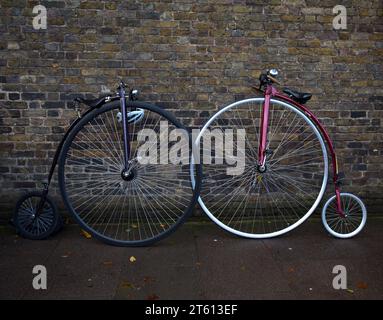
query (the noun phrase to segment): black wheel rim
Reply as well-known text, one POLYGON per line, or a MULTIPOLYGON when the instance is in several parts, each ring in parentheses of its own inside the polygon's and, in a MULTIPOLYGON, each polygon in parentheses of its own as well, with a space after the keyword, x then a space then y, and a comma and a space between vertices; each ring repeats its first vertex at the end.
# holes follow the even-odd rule
MULTIPOLYGON (((68 137, 68 139, 64 145, 62 155, 59 162, 59 174, 60 186, 64 201, 67 207, 81 226, 98 238, 110 244, 132 246, 147 245, 159 240, 173 231, 182 223, 191 212, 197 199, 198 190, 193 190, 190 181, 189 165, 185 165, 179 174, 175 173, 173 178, 182 179, 177 186, 178 194, 187 189, 187 194, 181 205, 178 197, 171 204, 167 198, 162 202, 157 199, 153 203, 159 207, 163 206, 162 211, 173 211, 174 215, 167 221, 161 220, 161 215, 151 201, 153 200, 153 193, 161 191, 173 183, 163 185, 155 190, 153 186, 146 182, 145 186, 148 190, 142 190, 142 186, 138 186, 144 175, 152 175, 155 168, 151 165, 147 165, 145 171, 138 165, 134 167, 134 179, 121 180, 121 168, 118 164, 121 158, 118 151, 122 151, 120 146, 114 147, 114 143, 118 144, 121 140, 120 136, 108 137, 102 142, 103 137, 109 133, 102 128, 107 123, 112 130, 118 125, 112 117, 116 115, 119 110, 119 104, 109 104, 84 118, 68 137), (98 130, 87 129, 83 132, 92 132, 100 145, 109 146, 108 151, 113 153, 109 160, 108 168, 104 171, 104 164, 106 159, 94 159, 95 155, 102 154, 105 152, 96 152, 97 142, 92 140, 91 135, 84 137, 81 133, 82 128, 92 121, 98 130), (104 185, 109 186, 109 189, 100 193, 108 196, 111 200, 98 201, 94 198, 89 200, 93 195, 91 189, 99 189, 104 185), (99 182, 79 183, 78 179, 84 174, 83 165, 87 165, 88 171, 99 182), (128 199, 122 200, 119 205, 115 205, 119 198, 127 189, 126 184, 133 184, 130 192, 131 204, 128 199), (90 152, 92 159, 83 158, 85 143, 93 148, 90 152), (123 211, 132 212, 131 219, 124 215, 123 211), (85 196, 89 190, 89 196, 82 202, 80 198, 85 196), (132 216, 141 209, 142 216, 132 216), (103 120, 95 121, 98 116, 105 116, 103 120), (78 158, 75 152, 80 152, 83 160, 78 158), (120 179, 119 183, 109 182, 113 179, 120 179), (102 181, 105 172, 108 181, 102 181), (78 137, 83 137, 83 141, 77 141, 78 137), (73 145, 77 145, 77 149, 71 149, 73 145), (118 186, 124 184, 124 189, 118 186), (80 190, 75 189, 80 185, 80 190), (110 215, 106 216, 108 210, 110 215), (73 167, 68 168, 69 164, 73 167), (105 208, 103 212, 103 203, 105 208)), ((158 119, 166 120, 175 128, 185 129, 171 114, 157 107, 137 102, 137 107, 144 108, 146 113, 140 124, 130 124, 130 134, 133 138, 139 125, 145 126, 159 124, 158 119), (156 115, 156 119, 148 120, 148 113, 156 115)), ((169 194, 174 197, 176 193, 165 190, 169 194)), ((172 171, 167 167, 162 173, 172 171)), ((200 170, 196 171, 200 180, 200 170)), ((186 138, 190 139, 188 133, 186 138)))
POLYGON ((18 227, 22 229, 24 232, 33 236, 38 236, 49 232, 53 225, 55 221, 55 217, 54 210, 48 201, 46 199, 42 208, 37 215, 37 210, 41 197, 37 196, 29 196, 23 200, 18 209, 18 214, 17 219, 18 227))

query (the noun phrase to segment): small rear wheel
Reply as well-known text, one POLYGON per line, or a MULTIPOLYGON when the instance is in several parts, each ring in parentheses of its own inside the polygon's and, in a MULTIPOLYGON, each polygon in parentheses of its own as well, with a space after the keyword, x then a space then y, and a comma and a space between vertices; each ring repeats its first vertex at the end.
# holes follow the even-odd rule
POLYGON ((17 203, 13 218, 13 222, 19 235, 25 238, 33 240, 40 240, 45 239, 57 232, 60 227, 61 220, 54 202, 47 196, 45 196, 45 200, 39 213, 37 213, 38 207, 43 194, 44 193, 36 191, 25 194, 17 203))
POLYGON ((362 201, 355 195, 348 193, 340 193, 341 201, 344 212, 344 216, 339 215, 336 208, 336 196, 331 197, 325 204, 322 210, 322 221, 327 231, 332 235, 339 238, 351 238, 360 232, 363 228, 367 219, 367 213, 366 208, 362 201))

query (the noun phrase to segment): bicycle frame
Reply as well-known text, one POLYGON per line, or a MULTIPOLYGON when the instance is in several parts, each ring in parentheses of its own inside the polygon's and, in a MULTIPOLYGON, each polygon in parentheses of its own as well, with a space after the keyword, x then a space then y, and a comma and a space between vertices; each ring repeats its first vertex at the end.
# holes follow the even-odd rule
POLYGON ((264 98, 265 98, 262 110, 260 129, 259 145, 258 152, 258 157, 259 161, 258 165, 262 167, 265 165, 266 157, 266 150, 268 129, 268 125, 270 101, 271 97, 276 97, 293 105, 299 109, 307 115, 315 124, 319 130, 322 136, 326 142, 331 155, 332 164, 333 172, 333 180, 335 187, 335 192, 337 204, 337 210, 340 215, 344 216, 340 195, 339 180, 338 164, 336 154, 333 145, 332 141, 329 136, 327 132, 317 117, 305 106, 299 103, 287 96, 277 91, 277 89, 270 84, 268 84, 264 93, 264 98))
MULTIPOLYGON (((72 122, 70 126, 62 138, 55 152, 49 172, 47 182, 43 184, 42 196, 37 206, 36 215, 39 214, 43 207, 48 193, 50 184, 54 173, 54 171, 59 159, 63 145, 68 136, 73 129, 82 118, 84 116, 93 110, 96 107, 92 107, 87 110, 81 116, 78 112, 78 116, 76 120, 72 122)), ((114 96, 109 100, 104 102, 102 105, 110 101, 120 98, 120 104, 122 111, 123 130, 123 134, 125 162, 125 170, 127 170, 129 159, 130 149, 129 138, 129 134, 127 126, 126 106, 125 95, 125 89, 122 83, 118 88, 119 96, 114 96)), ((129 101, 131 98, 129 96, 129 101)))
MULTIPOLYGON (((47 183, 44 183, 43 186, 42 196, 38 204, 36 212, 36 215, 40 214, 40 212, 44 205, 49 189, 49 188, 54 172, 56 166, 64 143, 66 139, 72 130, 81 119, 83 117, 79 116, 75 121, 73 121, 68 129, 65 133, 60 142, 55 152, 55 153, 49 172, 48 176, 47 183)), ((83 116, 93 110, 93 108, 89 108, 83 115, 83 116)))
POLYGON ((122 116, 123 134, 124 157, 124 171, 125 173, 128 169, 129 162, 130 146, 129 135, 127 123, 127 114, 126 110, 125 93, 125 88, 123 83, 122 82, 118 88, 119 95, 120 97, 120 104, 122 116))

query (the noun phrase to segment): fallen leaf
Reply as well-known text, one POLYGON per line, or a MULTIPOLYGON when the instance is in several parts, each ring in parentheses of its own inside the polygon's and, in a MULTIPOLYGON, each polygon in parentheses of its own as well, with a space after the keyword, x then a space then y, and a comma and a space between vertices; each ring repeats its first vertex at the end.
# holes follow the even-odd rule
POLYGON ((132 224, 131 227, 133 228, 137 228, 139 227, 135 224, 132 224))
POLYGON ((350 289, 347 289, 347 293, 348 292, 352 294, 354 293, 354 290, 350 289))
POLYGON ((59 66, 59 64, 55 63, 53 63, 52 66, 54 68, 58 68, 59 66))
POLYGON ((246 267, 245 266, 241 266, 240 269, 241 271, 245 271, 246 269, 246 267))
POLYGON ((91 234, 90 234, 86 231, 82 229, 81 228, 81 233, 85 238, 90 239, 92 237, 91 234))
POLYGON ((160 297, 155 294, 150 294, 152 295, 147 296, 147 300, 158 300, 159 298, 160 297))
POLYGON ((362 289, 367 289, 368 287, 367 283, 364 282, 360 282, 357 284, 357 288, 362 289))
POLYGON ((66 252, 60 257, 64 258, 68 258, 71 254, 71 252, 69 251, 67 252, 66 252))
POLYGON ((200 262, 197 262, 195 263, 197 267, 198 265, 198 267, 201 266, 202 263, 200 262))
POLYGON ((112 261, 105 261, 104 260, 103 265, 108 266, 109 266, 113 265, 112 261))
POLYGON ((127 281, 123 281, 120 286, 122 288, 135 289, 135 285, 127 281))
POLYGON ((136 262, 136 258, 133 256, 131 256, 129 260, 130 260, 131 264, 132 263, 136 262))
POLYGON ((291 267, 291 268, 288 269, 288 272, 291 273, 295 272, 295 269, 291 267))

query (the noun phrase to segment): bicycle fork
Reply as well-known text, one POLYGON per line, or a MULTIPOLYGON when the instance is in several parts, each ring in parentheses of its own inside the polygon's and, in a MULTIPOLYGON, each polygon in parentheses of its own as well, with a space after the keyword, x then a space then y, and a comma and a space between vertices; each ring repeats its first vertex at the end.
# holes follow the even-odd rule
MULTIPOLYGON (((261 117, 260 122, 260 131, 258 147, 258 157, 257 170, 261 173, 266 171, 267 145, 270 104, 271 96, 275 95, 277 91, 271 84, 266 87, 264 98, 265 97, 264 103, 262 107, 261 117)), ((340 177, 338 170, 338 164, 334 149, 331 141, 327 133, 321 127, 322 134, 324 134, 324 137, 328 144, 329 149, 331 154, 333 171, 333 180, 335 188, 336 202, 336 206, 337 212, 340 216, 345 217, 345 213, 344 213, 340 195, 339 179, 340 177)), ((314 117, 314 121, 317 125, 319 121, 314 117)))
POLYGON ((267 143, 268 127, 270 102, 271 96, 277 91, 271 86, 267 86, 265 93, 265 100, 262 109, 261 117, 259 142, 258 153, 258 171, 263 172, 266 170, 266 163, 267 143))
POLYGON ((119 86, 118 88, 118 92, 120 99, 120 104, 122 116, 123 136, 124 161, 124 167, 121 173, 122 178, 125 180, 130 180, 131 176, 131 171, 129 167, 130 143, 128 127, 126 102, 125 93, 125 84, 121 81, 119 86))

